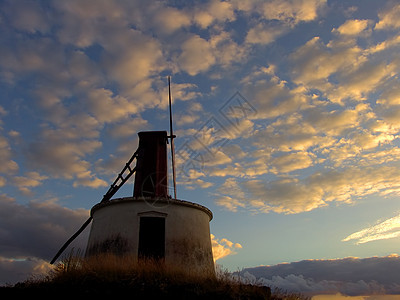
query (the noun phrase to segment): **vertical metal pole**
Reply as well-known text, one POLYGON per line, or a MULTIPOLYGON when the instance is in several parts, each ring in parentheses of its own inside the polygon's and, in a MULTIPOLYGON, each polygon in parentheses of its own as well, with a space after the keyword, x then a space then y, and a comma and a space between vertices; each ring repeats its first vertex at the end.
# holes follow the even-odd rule
POLYGON ((171 89, 170 76, 168 76, 169 96, 169 104, 170 124, 170 130, 171 150, 171 157, 173 177, 174 197, 174 199, 177 199, 176 187, 176 183, 175 164, 175 156, 174 143, 174 139, 175 137, 173 133, 172 116, 171 89))

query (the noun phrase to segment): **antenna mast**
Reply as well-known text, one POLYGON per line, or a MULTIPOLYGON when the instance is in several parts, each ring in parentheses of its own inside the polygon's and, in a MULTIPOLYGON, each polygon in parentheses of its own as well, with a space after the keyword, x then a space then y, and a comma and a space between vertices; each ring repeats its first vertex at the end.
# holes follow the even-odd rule
POLYGON ((174 195, 174 199, 177 199, 176 188, 176 182, 175 163, 175 155, 174 142, 174 138, 176 137, 173 133, 172 111, 171 90, 171 83, 170 76, 168 76, 169 97, 169 105, 170 125, 170 135, 169 137, 171 141, 170 146, 171 144, 171 159, 173 178, 174 195))

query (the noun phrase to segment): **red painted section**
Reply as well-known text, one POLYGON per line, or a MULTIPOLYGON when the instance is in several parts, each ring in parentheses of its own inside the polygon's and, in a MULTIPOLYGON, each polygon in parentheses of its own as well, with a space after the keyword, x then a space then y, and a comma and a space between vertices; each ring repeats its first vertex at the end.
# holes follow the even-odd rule
POLYGON ((134 189, 134 197, 168 197, 168 183, 167 160, 167 131, 147 131, 145 132, 139 132, 139 151, 137 160, 134 189))

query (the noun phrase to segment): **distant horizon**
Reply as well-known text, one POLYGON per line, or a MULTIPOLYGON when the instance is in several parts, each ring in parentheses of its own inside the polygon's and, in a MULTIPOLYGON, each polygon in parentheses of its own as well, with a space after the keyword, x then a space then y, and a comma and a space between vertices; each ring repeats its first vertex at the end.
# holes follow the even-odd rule
POLYGON ((337 294, 335 295, 320 295, 314 296, 313 295, 312 300, 396 300, 398 299, 398 295, 382 295, 362 296, 349 296, 337 294))

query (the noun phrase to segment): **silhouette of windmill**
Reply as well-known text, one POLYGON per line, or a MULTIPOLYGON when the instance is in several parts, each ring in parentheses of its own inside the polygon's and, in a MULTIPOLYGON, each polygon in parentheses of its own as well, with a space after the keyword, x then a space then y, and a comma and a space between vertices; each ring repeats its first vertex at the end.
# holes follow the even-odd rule
POLYGON ((54 263, 70 244, 88 225, 92 223, 85 256, 95 255, 101 253, 111 253, 117 255, 130 255, 137 259, 146 258, 159 259, 166 263, 170 263, 192 272, 196 270, 205 274, 215 274, 210 235, 209 223, 213 217, 212 212, 207 208, 196 203, 177 199, 176 187, 175 156, 172 113, 171 84, 170 77, 168 77, 168 88, 170 127, 170 135, 165 131, 147 131, 139 132, 139 147, 125 165, 100 202, 91 209, 90 216, 79 229, 76 233, 69 238, 56 254, 50 263, 54 263), (112 199, 116 192, 131 178, 135 174, 134 190, 133 197, 128 197, 112 199), (169 139, 170 145, 174 197, 168 196, 167 144, 169 139))

